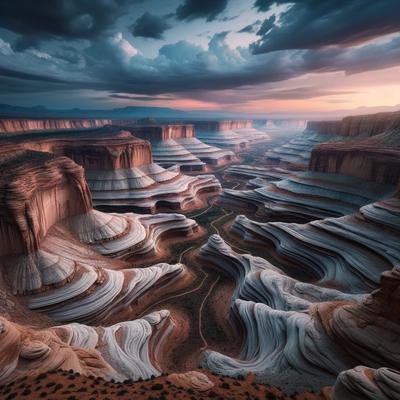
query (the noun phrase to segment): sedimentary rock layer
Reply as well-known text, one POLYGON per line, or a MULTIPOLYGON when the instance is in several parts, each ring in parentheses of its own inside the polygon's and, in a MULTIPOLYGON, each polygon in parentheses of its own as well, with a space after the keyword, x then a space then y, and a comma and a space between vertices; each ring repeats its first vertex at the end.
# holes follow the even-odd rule
POLYGON ((288 277, 277 268, 261 258, 248 255, 239 255, 232 251, 220 238, 213 236, 207 245, 201 249, 200 256, 218 268, 222 268, 234 277, 237 283, 237 287, 233 297, 232 309, 244 325, 246 337, 242 350, 238 358, 234 358, 212 351, 206 351, 203 365, 217 372, 233 376, 243 375, 249 372, 255 373, 260 381, 268 381, 275 385, 284 385, 286 391, 314 389, 332 383, 339 372, 350 365, 341 358, 337 346, 321 328, 309 309, 323 299, 335 301, 352 298, 343 293, 333 290, 328 290, 309 284, 303 284, 288 277))
POLYGON ((336 173, 341 173, 358 177, 366 180, 383 183, 396 184, 400 182, 400 128, 361 140, 353 140, 345 142, 335 142, 319 144, 313 150, 310 162, 310 169, 314 171, 336 173))
POLYGON ((395 112, 381 113, 346 117, 339 121, 309 121, 306 128, 322 135, 327 134, 351 137, 355 137, 359 136, 364 137, 369 137, 400 128, 400 111, 395 112))
MULTIPOLYGON (((220 184, 214 176, 209 175, 193 177, 184 175, 175 169, 165 169, 159 165, 152 162, 152 155, 150 142, 133 137, 130 132, 118 129, 113 132, 104 133, 99 137, 93 135, 70 138, 45 138, 34 140, 20 140, 16 143, 25 148, 49 152, 59 155, 65 155, 84 167, 86 177, 95 205, 108 207, 121 206, 130 207, 136 211, 154 212, 158 206, 176 209, 185 209, 202 204, 201 196, 211 192, 216 193, 220 192, 220 184)), ((2 152, 9 153, 15 151, 15 141, 10 141, 2 146, 2 152)))
POLYGON ((165 167, 169 167, 175 165, 179 165, 182 170, 190 170, 199 171, 204 170, 206 164, 174 139, 187 139, 194 138, 194 129, 193 125, 159 125, 157 126, 134 126, 129 128, 134 135, 140 138, 151 141, 152 146, 153 156, 155 162, 165 167))
POLYGON ((290 175, 282 180, 270 182, 264 186, 251 190, 239 190, 225 189, 219 201, 223 204, 244 207, 248 204, 258 207, 260 211, 277 219, 284 218, 291 216, 299 220, 310 220, 329 217, 334 217, 351 214, 356 211, 362 206, 384 197, 389 196, 395 192, 394 186, 362 181, 364 180, 344 175, 309 172, 300 172, 290 175))
POLYGON ((391 368, 383 367, 377 369, 369 368, 362 366, 357 366, 355 368, 341 372, 336 380, 331 398, 334 400, 358 400, 362 399, 369 400, 394 400, 398 399, 400 391, 400 372, 391 368))
POLYGON ((34 131, 56 130, 79 129, 96 128, 111 124, 113 120, 107 119, 29 119, 18 118, 14 119, 0 119, 0 133, 20 133, 34 131))
MULTIPOLYGON (((262 258, 236 253, 218 236, 213 236, 200 251, 200 257, 215 268, 221 268, 236 280, 236 288, 232 301, 232 310, 242 321, 247 336, 239 357, 233 358, 214 351, 206 351, 203 365, 220 373, 236 376, 255 371, 260 380, 284 387, 287 392, 319 389, 326 384, 332 384, 339 373, 360 364, 373 368, 380 367, 399 368, 400 364, 398 297, 399 269, 394 269, 383 273, 379 289, 369 295, 353 295, 323 286, 303 283, 287 276, 281 270, 262 258)), ((338 384, 338 397, 342 390, 355 390, 363 393, 363 387, 370 386, 377 394, 385 388, 393 390, 398 387, 397 373, 387 374, 389 370, 384 369, 386 381, 376 383, 371 376, 363 376, 353 385, 347 380, 345 389, 338 384)), ((339 382, 347 376, 339 375, 339 382)))
POLYGON ((66 157, 56 157, 52 154, 27 151, 1 161, 0 166, 0 234, 1 246, 0 255, 20 253, 28 254, 38 250, 41 241, 45 236, 52 225, 68 217, 86 213, 92 208, 91 196, 84 177, 84 169, 66 157))
POLYGON ((177 139, 175 141, 182 146, 187 149, 190 153, 194 155, 206 164, 217 165, 223 164, 235 160, 235 153, 229 150, 223 149, 213 146, 211 146, 194 137, 191 138, 187 138, 177 139))
POLYGON ((283 179, 293 172, 287 170, 283 168, 275 167, 258 167, 246 165, 236 165, 230 167, 226 169, 226 173, 228 174, 245 178, 258 178, 266 182, 271 181, 275 181, 283 179))
POLYGON ((122 267, 129 268, 129 264, 116 264, 102 255, 118 258, 152 253, 157 255, 162 237, 170 233, 190 235, 198 228, 196 222, 178 214, 159 214, 155 216, 128 214, 106 214, 91 209, 91 199, 83 175, 83 169, 66 157, 57 158, 48 153, 37 153, 28 151, 3 161, 2 176, 0 190, 2 204, 0 217, 1 241, 7 246, 1 246, 0 261, 2 269, 14 293, 24 295, 29 308, 42 311, 56 321, 96 321, 106 317, 116 310, 128 306, 139 299, 151 286, 162 284, 163 288, 186 275, 184 267, 180 265, 161 264, 144 269, 114 270, 122 267), (4 171, 11 171, 6 176, 4 171))
POLYGON ((286 143, 267 151, 266 154, 267 160, 272 161, 276 163, 291 164, 307 167, 311 154, 312 148, 320 142, 328 140, 330 137, 315 134, 307 130, 291 139, 286 143))
POLYGON ((234 131, 233 129, 250 128, 252 127, 251 121, 239 122, 241 121, 198 121, 200 122, 193 122, 196 130, 196 136, 202 141, 210 145, 230 149, 234 151, 241 151, 249 147, 249 141, 234 131))
POLYGON ((157 361, 157 354, 164 344, 169 332, 174 328, 168 310, 162 310, 148 315, 140 319, 121 323, 107 327, 94 327, 78 324, 65 325, 41 330, 25 328, 0 317, 0 383, 6 383, 23 376, 44 373, 57 369, 72 370, 78 373, 122 381, 128 379, 136 380, 149 378, 153 375, 158 377, 161 373, 157 361))

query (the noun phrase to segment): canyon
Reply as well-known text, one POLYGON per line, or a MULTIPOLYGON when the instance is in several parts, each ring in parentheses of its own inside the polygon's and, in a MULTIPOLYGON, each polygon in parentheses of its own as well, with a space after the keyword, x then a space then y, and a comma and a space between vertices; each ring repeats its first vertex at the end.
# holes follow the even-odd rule
POLYGON ((0 393, 25 378, 34 383, 38 375, 62 383, 72 375, 89 389, 89 378, 104 386, 117 384, 125 390, 147 390, 157 398, 154 387, 169 387, 177 398, 214 396, 244 398, 251 392, 253 397, 338 400, 349 399, 396 399, 400 394, 399 301, 400 269, 400 112, 343 118, 339 121, 267 120, 139 122, 107 120, 78 125, 61 122, 22 123, 3 120, 0 153, 0 371, 0 393))

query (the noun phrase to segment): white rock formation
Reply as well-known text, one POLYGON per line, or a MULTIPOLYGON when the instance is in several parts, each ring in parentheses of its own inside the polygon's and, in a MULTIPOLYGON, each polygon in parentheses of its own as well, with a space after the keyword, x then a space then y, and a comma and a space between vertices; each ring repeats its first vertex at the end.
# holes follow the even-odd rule
POLYGON ((359 213, 353 216, 338 218, 330 218, 320 221, 315 221, 305 224, 284 223, 280 222, 262 223, 252 221, 244 216, 237 216, 232 230, 247 242, 259 245, 271 244, 279 255, 294 265, 306 275, 326 284, 333 282, 351 293, 364 293, 376 288, 379 282, 381 273, 398 265, 400 261, 400 250, 398 243, 400 236, 400 230, 390 232, 378 224, 363 218, 359 213))
POLYGON ((229 150, 223 149, 213 146, 207 144, 195 137, 190 138, 185 138, 175 139, 175 141, 187 149, 191 153, 201 160, 207 164, 214 165, 218 165, 235 160, 235 153, 229 150))
POLYGON ((147 379, 153 375, 159 376, 161 371, 158 361, 158 355, 175 326, 168 310, 161 310, 145 316, 140 319, 120 323, 106 327, 94 327, 76 323, 43 329, 32 329, 20 326, 0 317, 0 384, 6 383, 27 375, 35 375, 58 369, 71 370, 86 375, 91 375, 121 381, 128 379, 136 380, 140 378, 147 379))
POLYGON ((349 176, 314 172, 296 172, 282 180, 272 181, 261 187, 257 187, 253 190, 239 190, 225 189, 221 197, 221 202, 244 208, 248 204, 259 207, 265 214, 278 218, 290 216, 299 220, 307 221, 320 218, 337 217, 354 213, 362 206, 394 194, 395 190, 393 186, 370 182, 366 182, 360 179, 349 176))
MULTIPOLYGON (((343 371, 360 364, 371 367, 380 366, 398 368, 400 364, 398 297, 400 277, 399 268, 383 273, 379 289, 368 295, 355 295, 318 285, 303 283, 289 277, 266 260, 246 254, 237 254, 219 237, 214 235, 200 250, 200 257, 215 268, 221 268, 235 279, 236 284, 231 307, 244 329, 244 342, 240 354, 234 358, 215 351, 205 351, 203 365, 221 374, 235 376, 254 372, 259 380, 282 387, 286 392, 314 390, 319 390, 324 386, 333 384, 337 375, 343 371)), ((386 368, 367 373, 358 369, 340 374, 334 392, 337 399, 361 399, 364 391, 366 398, 397 398, 399 386, 398 372, 386 368)))

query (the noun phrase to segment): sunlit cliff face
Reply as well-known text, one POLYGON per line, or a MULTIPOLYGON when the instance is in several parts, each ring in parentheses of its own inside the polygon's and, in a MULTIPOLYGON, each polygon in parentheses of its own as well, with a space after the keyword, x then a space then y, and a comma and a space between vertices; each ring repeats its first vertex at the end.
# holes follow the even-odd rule
POLYGON ((40 7, 33 8, 26 0, 17 0, 7 5, 0 16, 0 103, 20 105, 43 105, 60 108, 80 107, 91 108, 105 108, 140 105, 169 107, 187 110, 219 110, 249 113, 284 112, 290 110, 297 113, 347 111, 362 107, 395 106, 400 104, 400 23, 396 17, 400 11, 400 3, 395 0, 377 2, 372 0, 343 2, 320 1, 220 0, 211 1, 177 0, 164 1, 150 0, 137 1, 115 0, 92 5, 79 1, 58 0, 45 9, 40 7))

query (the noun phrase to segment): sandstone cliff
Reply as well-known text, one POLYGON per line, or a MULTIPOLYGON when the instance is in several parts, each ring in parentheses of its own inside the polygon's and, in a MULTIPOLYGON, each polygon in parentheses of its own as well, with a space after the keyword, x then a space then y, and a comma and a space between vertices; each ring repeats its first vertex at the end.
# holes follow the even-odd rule
POLYGON ((18 133, 34 131, 62 130, 96 128, 111 124, 113 122, 108 119, 21 119, 17 118, 15 119, 0 119, 0 133, 18 133))
POLYGON ((38 250, 41 241, 45 236, 49 228, 57 222, 72 216, 88 212, 92 207, 90 193, 84 177, 84 169, 65 157, 56 157, 49 153, 42 153, 25 151, 0 162, 0 239, 1 243, 0 256, 8 254, 21 253, 27 254, 38 250))
POLYGON ((203 132, 208 132, 223 131, 230 130, 245 129, 252 128, 253 124, 251 120, 226 120, 224 121, 197 121, 193 122, 195 127, 196 131, 203 132))
POLYGON ((358 177, 367 180, 381 183, 396 184, 400 182, 400 129, 396 129, 362 140, 353 140, 345 142, 329 142, 318 145, 313 149, 309 165, 309 169, 313 171, 332 173, 339 173, 358 177))
POLYGON ((133 126, 129 128, 133 135, 140 138, 151 141, 152 142, 163 141, 171 139, 190 138, 194 137, 194 126, 190 124, 172 124, 170 125, 160 125, 138 126, 133 126))
POLYGON ((110 170, 125 169, 152 163, 152 156, 150 143, 146 141, 135 138, 131 136, 123 137, 111 137, 106 139, 65 141, 55 143, 53 150, 56 154, 64 155, 72 159, 87 170, 110 170))
POLYGON ((130 132, 125 130, 113 129, 109 130, 103 129, 89 136, 82 133, 79 135, 57 134, 45 137, 32 137, 24 138, 18 137, 3 141, 0 154, 10 154, 21 149, 52 153, 58 156, 66 156, 72 159, 87 170, 123 169, 152 163, 152 159, 151 146, 149 142, 133 137, 130 132))
POLYGON ((310 121, 307 125, 307 129, 315 131, 319 134, 326 134, 350 137, 354 137, 358 136, 369 137, 377 135, 387 131, 400 128, 400 111, 392 112, 346 117, 339 121, 310 121))

